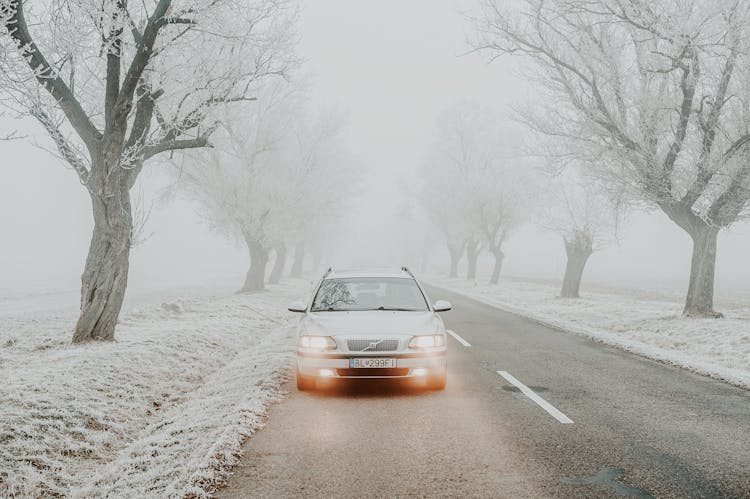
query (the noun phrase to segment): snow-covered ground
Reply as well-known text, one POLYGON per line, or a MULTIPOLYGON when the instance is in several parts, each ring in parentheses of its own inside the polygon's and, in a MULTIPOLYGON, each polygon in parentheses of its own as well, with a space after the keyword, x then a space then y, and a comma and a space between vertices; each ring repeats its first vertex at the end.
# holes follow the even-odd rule
POLYGON ((39 312, 27 299, 10 313, 7 308, 0 317, 0 497, 15 496, 132 497, 205 496, 224 480, 228 468, 236 461, 241 442, 262 424, 268 405, 278 398, 293 344, 290 336, 294 317, 285 310, 288 302, 309 293, 309 281, 291 280, 258 294, 235 295, 223 290, 212 296, 209 292, 164 296, 160 303, 152 295, 124 309, 115 342, 74 346, 69 343, 75 318, 74 312, 39 312))
POLYGON ((638 354, 679 366, 750 389, 750 303, 728 300, 718 303, 717 308, 726 315, 723 319, 698 319, 681 317, 681 297, 675 293, 641 291, 590 286, 582 290, 580 299, 560 299, 558 284, 544 281, 503 278, 498 285, 432 275, 421 277, 425 282, 472 297, 505 310, 513 312, 566 331, 584 335, 638 354))

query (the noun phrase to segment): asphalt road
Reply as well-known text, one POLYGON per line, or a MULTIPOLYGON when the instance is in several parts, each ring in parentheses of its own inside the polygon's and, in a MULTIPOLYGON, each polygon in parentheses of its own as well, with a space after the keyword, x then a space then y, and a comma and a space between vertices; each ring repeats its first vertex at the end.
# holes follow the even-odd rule
POLYGON ((431 299, 444 298, 453 302, 454 310, 443 315, 447 326, 471 344, 469 348, 449 339, 449 381, 444 392, 426 392, 415 387, 360 382, 310 393, 298 393, 292 382, 287 385, 290 397, 272 409, 267 426, 247 442, 240 465, 219 497, 533 497, 717 497, 750 498, 750 392, 617 350, 571 334, 562 333, 452 293, 429 288, 431 299), (573 422, 564 425, 496 371, 503 371, 527 386, 573 422))

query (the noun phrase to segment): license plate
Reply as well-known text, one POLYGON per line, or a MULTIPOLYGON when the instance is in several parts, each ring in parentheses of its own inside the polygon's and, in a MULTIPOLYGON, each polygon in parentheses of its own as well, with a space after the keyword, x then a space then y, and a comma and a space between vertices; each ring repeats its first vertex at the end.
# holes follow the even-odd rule
POLYGON ((396 368, 396 358, 349 358, 349 368, 396 368))

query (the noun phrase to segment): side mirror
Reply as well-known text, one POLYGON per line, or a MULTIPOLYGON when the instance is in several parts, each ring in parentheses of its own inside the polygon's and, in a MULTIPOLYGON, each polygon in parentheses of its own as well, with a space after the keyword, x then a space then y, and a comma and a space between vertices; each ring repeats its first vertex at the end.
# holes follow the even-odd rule
POLYGON ((448 311, 452 309, 452 304, 448 301, 442 300, 438 300, 433 304, 433 308, 435 312, 443 312, 448 311))
POLYGON ((302 313, 306 312, 307 307, 305 303, 301 301, 295 301, 291 303, 290 303, 288 307, 288 310, 292 312, 297 312, 302 313))

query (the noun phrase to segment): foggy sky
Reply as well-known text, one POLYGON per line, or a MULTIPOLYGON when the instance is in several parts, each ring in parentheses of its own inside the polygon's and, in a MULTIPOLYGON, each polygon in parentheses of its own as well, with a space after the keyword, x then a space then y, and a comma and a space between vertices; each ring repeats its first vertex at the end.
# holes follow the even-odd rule
MULTIPOLYGON (((342 214, 338 232, 326 263, 345 266, 351 262, 400 265, 404 242, 393 235, 404 193, 419 182, 417 171, 434 136, 437 115, 457 99, 475 99, 507 116, 507 105, 534 97, 529 86, 515 73, 513 60, 501 59, 488 66, 476 55, 458 56, 467 50, 464 33, 468 26, 458 11, 469 8, 473 2, 442 0, 378 1, 310 0, 303 2, 300 52, 308 62, 305 71, 311 73, 315 99, 320 104, 332 103, 345 109, 348 115, 347 136, 355 153, 369 170, 364 189, 348 213, 342 214)), ((26 141, 0 142, 0 295, 76 290, 88 247, 92 222, 89 199, 76 176, 57 159, 26 141)), ((182 199, 155 206, 146 231, 154 235, 132 253, 131 288, 155 288, 177 284, 241 283, 248 262, 245 250, 208 230, 195 213, 195 207, 182 199)), ((620 235, 621 243, 591 257, 583 282, 595 282, 682 290, 687 284, 690 254, 689 237, 659 213, 631 215, 620 235)), ((565 255, 560 237, 525 225, 507 242, 505 275, 561 278, 565 255)), ((718 244, 717 289, 719 295, 734 290, 750 290, 750 225, 745 223, 723 232, 718 244)), ((153 166, 143 177, 147 181, 146 196, 153 199, 169 180, 153 166)), ((1 132, 17 127, 49 146, 44 131, 3 118, 1 132)), ((444 245, 438 240, 433 262, 439 265, 444 245)))

